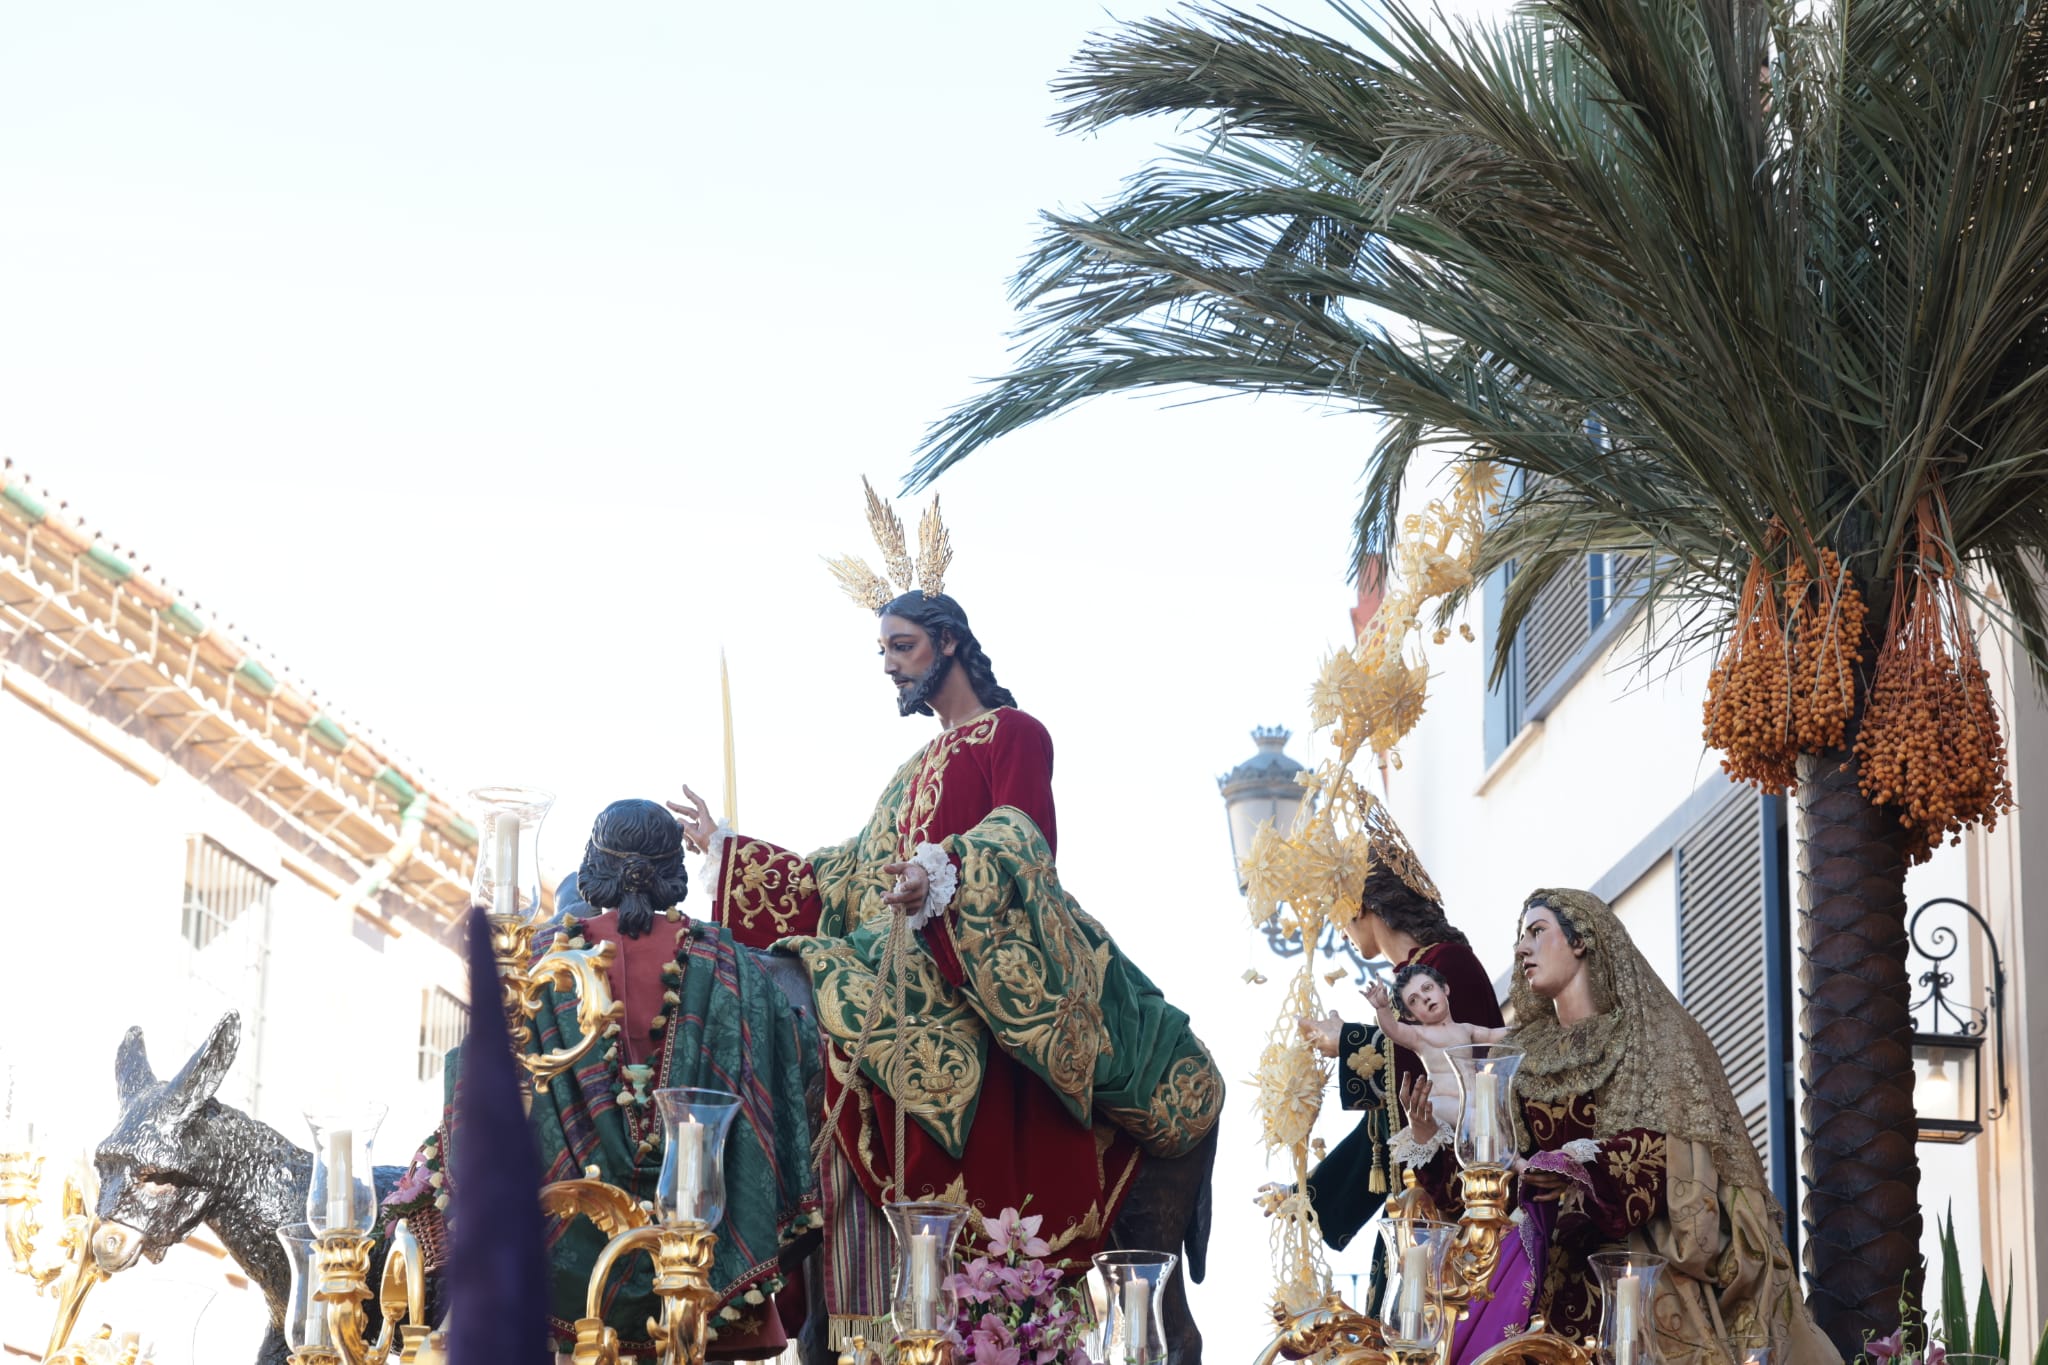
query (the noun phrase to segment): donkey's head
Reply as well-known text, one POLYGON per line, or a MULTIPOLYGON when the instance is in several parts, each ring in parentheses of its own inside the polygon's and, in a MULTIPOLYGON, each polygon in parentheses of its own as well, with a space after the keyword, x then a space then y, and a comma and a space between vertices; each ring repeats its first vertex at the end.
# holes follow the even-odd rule
POLYGON ((239 1039, 239 1015, 230 1010, 174 1077, 160 1081, 149 1064, 140 1027, 130 1027, 116 1055, 116 1077, 122 1110, 114 1128, 99 1145, 95 1157, 100 1179, 99 1218, 129 1230, 120 1264, 131 1264, 137 1250, 155 1262, 207 1218, 225 1179, 232 1179, 233 1154, 224 1149, 232 1139, 218 1120, 224 1108, 213 1097, 235 1058, 239 1039))

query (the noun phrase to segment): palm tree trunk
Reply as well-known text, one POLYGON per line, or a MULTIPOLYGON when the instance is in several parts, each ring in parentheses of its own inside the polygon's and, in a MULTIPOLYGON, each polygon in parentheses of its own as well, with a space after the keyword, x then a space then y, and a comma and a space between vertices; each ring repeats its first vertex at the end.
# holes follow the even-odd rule
POLYGON ((1805 1265, 1813 1314, 1846 1360, 1858 1355, 1868 1334, 1886 1334, 1898 1325, 1901 1291, 1920 1301, 1920 1227, 1905 922, 1905 863, 1896 819, 1861 794, 1854 754, 1842 750, 1798 759, 1801 1033, 1806 1050, 1802 1116, 1805 1133, 1805 1265))

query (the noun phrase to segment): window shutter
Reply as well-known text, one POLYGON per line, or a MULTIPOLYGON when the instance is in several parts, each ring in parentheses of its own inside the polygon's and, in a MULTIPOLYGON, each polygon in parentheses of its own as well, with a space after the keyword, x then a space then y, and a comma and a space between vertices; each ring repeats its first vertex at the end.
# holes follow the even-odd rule
POLYGON ((1768 1171, 1773 1168, 1771 1069, 1768 1026, 1769 984, 1765 952, 1766 880, 1758 796, 1745 789, 1735 789, 1680 839, 1676 849, 1680 940, 1680 999, 1716 1047, 1745 1124, 1768 1171))
POLYGON ((1582 560, 1576 572, 1569 568, 1559 572, 1540 590, 1522 631, 1526 644, 1526 695, 1537 698, 1556 679, 1590 639, 1594 610, 1591 560, 1582 560))

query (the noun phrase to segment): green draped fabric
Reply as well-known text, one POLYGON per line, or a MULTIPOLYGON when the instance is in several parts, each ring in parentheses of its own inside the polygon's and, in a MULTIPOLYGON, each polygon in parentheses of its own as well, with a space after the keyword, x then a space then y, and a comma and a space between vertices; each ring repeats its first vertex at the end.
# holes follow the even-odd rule
MULTIPOLYGON (((1222 1081, 1183 1012, 1172 1006, 1060 885, 1049 848, 1033 821, 1015 808, 1000 807, 965 834, 943 838, 941 845, 959 866, 959 885, 946 913, 967 980, 953 987, 920 949, 906 954, 904 1020, 897 1017, 892 991, 886 989, 860 1065, 957 1159, 972 1124, 983 1059, 990 1041, 1046 1082, 1080 1123, 1098 1112, 1129 1131, 1151 1154, 1174 1157, 1192 1148, 1212 1127, 1221 1108, 1222 1081)), ((853 871, 891 860, 894 836, 893 811, 914 772, 914 764, 899 772, 862 839, 812 856, 826 906, 820 926, 842 924, 857 905, 865 914, 846 936, 785 939, 778 948, 799 953, 811 973, 822 1026, 838 1039, 856 1043, 869 1016, 890 925, 878 883, 853 871), (878 838, 889 841, 880 854, 855 855, 878 838)))
MULTIPOLYGON (((666 1087, 703 1087, 735 1093, 743 1102, 725 1144, 726 1213, 720 1225, 712 1277, 723 1298, 714 1323, 722 1334, 744 1334, 760 1323, 763 1300, 782 1285, 781 1252, 819 1217, 804 1088, 819 1067, 815 1041, 777 987, 722 927, 692 922, 678 949, 670 986, 679 1001, 667 1007, 669 1043, 654 1055, 659 1072, 648 1081, 644 1128, 620 1100, 624 1080, 617 1048, 602 1042, 534 1101, 531 1117, 547 1182, 592 1174, 642 1200, 653 1200, 662 1159, 659 1118, 650 1092, 666 1087)), ((550 1252, 553 1275, 551 1310, 558 1331, 567 1335, 584 1310, 588 1272, 607 1239, 594 1223, 578 1218, 556 1226, 550 1252)), ((659 1312, 649 1259, 639 1255, 622 1262, 609 1281, 604 1315, 628 1350, 648 1350, 646 1320, 659 1312)), ((534 1051, 552 1050, 579 1041, 575 995, 548 988, 535 1018, 534 1051)), ((451 1107, 458 1082, 456 1055, 450 1054, 447 1091, 451 1107)))

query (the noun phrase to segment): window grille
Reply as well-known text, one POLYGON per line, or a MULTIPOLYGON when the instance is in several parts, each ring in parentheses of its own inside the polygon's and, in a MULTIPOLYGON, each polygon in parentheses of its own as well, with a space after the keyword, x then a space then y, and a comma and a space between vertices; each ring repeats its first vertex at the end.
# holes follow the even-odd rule
POLYGON ((418 1057, 418 1078, 423 1081, 437 1079, 442 1073, 446 1054, 461 1043, 467 1026, 468 1012, 465 1003, 450 992, 440 987, 430 987, 423 992, 418 1057))
POLYGON ((260 1099, 270 921, 274 881, 207 835, 188 835, 180 928, 187 950, 189 1030, 195 1040, 205 1035, 227 1009, 239 1012, 242 1031, 237 1063, 222 1097, 253 1113, 260 1099))
POLYGON ((253 910, 267 916, 274 881, 211 839, 202 835, 188 836, 182 928, 184 938, 196 949, 205 950, 241 917, 253 910))

